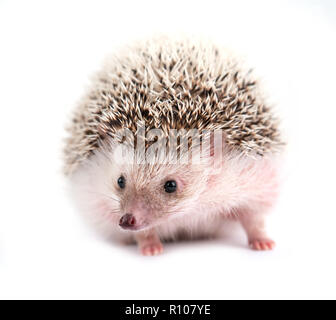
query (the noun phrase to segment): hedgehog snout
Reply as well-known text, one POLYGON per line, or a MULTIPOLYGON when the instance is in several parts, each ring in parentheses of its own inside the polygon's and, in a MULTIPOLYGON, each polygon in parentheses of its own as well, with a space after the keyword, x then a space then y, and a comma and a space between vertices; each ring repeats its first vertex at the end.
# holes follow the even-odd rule
POLYGON ((135 227, 136 223, 136 219, 134 215, 130 213, 125 213, 121 218, 119 222, 119 226, 123 228, 124 229, 133 229, 135 227))

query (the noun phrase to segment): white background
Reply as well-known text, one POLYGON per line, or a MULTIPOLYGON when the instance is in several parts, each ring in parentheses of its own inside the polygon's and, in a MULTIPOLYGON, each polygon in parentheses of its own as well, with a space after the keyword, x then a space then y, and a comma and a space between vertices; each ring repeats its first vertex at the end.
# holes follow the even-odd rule
POLYGON ((158 299, 313 298, 336 298, 336 249, 335 171, 336 89, 336 7, 333 1, 169 1, 0 1, 0 142, 0 298, 48 298, 158 299), (227 233, 226 238, 213 241, 167 244, 164 255, 151 258, 139 256, 136 248, 107 243, 93 236, 83 224, 67 195, 66 183, 61 173, 62 161, 62 142, 66 121, 88 82, 89 75, 99 67, 104 56, 121 43, 157 32, 181 32, 208 35, 248 56, 267 84, 271 97, 283 119, 283 128, 288 140, 286 179, 281 197, 270 222, 270 232, 278 243, 275 252, 254 252, 247 249, 245 236, 240 229, 227 233))

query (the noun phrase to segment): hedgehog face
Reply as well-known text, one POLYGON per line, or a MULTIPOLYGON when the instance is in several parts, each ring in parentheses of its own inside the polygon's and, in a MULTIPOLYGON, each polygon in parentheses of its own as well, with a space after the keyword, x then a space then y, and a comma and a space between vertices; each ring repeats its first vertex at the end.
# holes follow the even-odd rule
MULTIPOLYGON (((91 159, 76 175, 75 182, 82 188, 88 191, 85 201, 87 209, 93 205, 97 214, 91 220, 97 223, 97 228, 103 225, 116 227, 132 231, 138 231, 151 228, 163 224, 168 220, 184 216, 192 212, 200 196, 207 187, 208 173, 206 163, 170 163, 170 154, 166 157, 169 161, 161 162, 163 157, 161 155, 151 163, 143 163, 134 158, 142 157, 135 154, 130 148, 126 148, 125 154, 122 160, 118 159, 119 153, 115 145, 111 143, 101 147, 100 151, 93 154, 91 159), (105 224, 106 220, 110 223, 105 224)), ((82 195, 80 202, 84 203, 82 195)))
POLYGON ((119 224, 122 229, 137 231, 152 227, 158 225, 166 220, 185 213, 186 203, 197 197, 197 188, 194 187, 197 185, 197 175, 193 175, 192 171, 188 165, 184 165, 178 167, 170 165, 124 165, 119 168, 119 173, 114 175, 113 179, 114 183, 113 190, 114 196, 118 198, 120 205, 120 215, 119 224))

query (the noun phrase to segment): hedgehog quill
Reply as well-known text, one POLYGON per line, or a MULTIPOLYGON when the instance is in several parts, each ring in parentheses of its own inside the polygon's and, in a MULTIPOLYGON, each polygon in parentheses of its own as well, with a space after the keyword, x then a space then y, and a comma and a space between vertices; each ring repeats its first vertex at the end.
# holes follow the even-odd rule
POLYGON ((250 248, 257 250, 272 250, 275 243, 266 233, 264 222, 278 195, 279 179, 279 164, 277 160, 283 148, 277 120, 266 100, 257 80, 235 55, 209 41, 189 39, 174 39, 162 37, 128 47, 108 59, 102 70, 95 75, 91 86, 74 113, 65 147, 65 171, 70 181, 74 197, 82 212, 102 234, 124 242, 136 241, 143 256, 163 253, 163 241, 184 238, 212 237, 217 234, 225 220, 233 218, 239 221, 246 232, 250 248))

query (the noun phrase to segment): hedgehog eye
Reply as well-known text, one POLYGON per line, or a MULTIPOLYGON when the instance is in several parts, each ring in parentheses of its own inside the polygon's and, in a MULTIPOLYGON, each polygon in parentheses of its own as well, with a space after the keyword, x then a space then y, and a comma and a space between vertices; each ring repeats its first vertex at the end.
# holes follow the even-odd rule
POLYGON ((121 189, 124 189, 126 184, 125 178, 122 176, 120 176, 117 181, 118 184, 121 189))
POLYGON ((164 188, 167 193, 171 193, 175 192, 177 188, 177 184, 176 181, 172 180, 165 182, 164 188))

